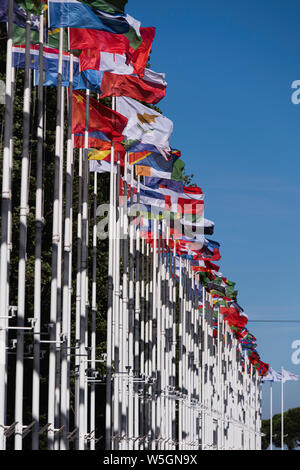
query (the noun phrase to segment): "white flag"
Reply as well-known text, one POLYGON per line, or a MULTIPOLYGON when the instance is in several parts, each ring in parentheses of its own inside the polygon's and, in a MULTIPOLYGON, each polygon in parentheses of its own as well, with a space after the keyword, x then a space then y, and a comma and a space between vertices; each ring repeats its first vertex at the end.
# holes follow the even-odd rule
POLYGON ((264 383, 265 381, 280 382, 281 380, 281 373, 280 373, 276 371, 270 367, 267 374, 262 380, 264 383))
POLYGON ((298 381, 299 377, 299 376, 292 373, 283 369, 282 370, 282 379, 284 383, 287 381, 293 380, 294 381, 298 381))
POLYGON ((127 140, 137 140, 143 143, 153 145, 163 150, 170 150, 169 140, 173 130, 173 122, 159 113, 131 98, 125 97, 116 97, 116 111, 128 118, 128 123, 123 132, 127 140))

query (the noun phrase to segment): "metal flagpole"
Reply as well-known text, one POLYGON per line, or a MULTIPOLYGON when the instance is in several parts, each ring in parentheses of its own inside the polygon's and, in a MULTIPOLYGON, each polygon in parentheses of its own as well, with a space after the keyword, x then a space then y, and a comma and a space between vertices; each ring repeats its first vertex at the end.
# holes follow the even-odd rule
POLYGON ((61 147, 62 141, 61 134, 62 132, 61 111, 63 103, 62 84, 62 61, 63 39, 63 28, 60 28, 59 43, 58 77, 57 92, 57 104, 56 127, 55 156, 54 194, 53 211, 52 246, 52 270, 51 293, 50 320, 50 335, 49 358, 49 371, 48 394, 48 423, 50 423, 50 427, 48 431, 48 449, 52 451, 54 447, 55 425, 55 400, 56 360, 56 347, 57 343, 56 328, 58 309, 58 260, 60 237, 60 190, 62 149, 61 147))
POLYGON ((284 389, 283 372, 283 367, 281 367, 281 450, 284 450, 284 389))
MULTIPOLYGON (((78 430, 79 426, 79 355, 80 327, 80 317, 81 295, 81 286, 80 282, 81 278, 81 262, 82 240, 82 188, 83 180, 82 182, 83 160, 83 150, 79 148, 78 176, 78 204, 77 227, 77 263, 76 286, 76 309, 75 332, 75 425, 78 430)), ((78 449, 78 436, 77 434, 76 443, 76 449, 78 449)))
MULTIPOLYGON (((97 172, 94 172, 94 203, 93 212, 94 210, 93 219, 93 255, 92 278, 92 318, 91 341, 91 376, 96 379, 96 327, 97 301, 97 191, 97 172)), ((95 426, 96 404, 96 391, 95 384, 91 381, 90 388, 91 386, 90 399, 90 432, 92 440, 91 439, 90 450, 95 450, 95 426)))
MULTIPOLYGON (((140 176, 137 176, 137 217, 136 240, 135 263, 135 311, 134 334, 134 357, 135 355, 134 366, 136 379, 139 379, 140 363, 140 316, 141 309, 140 304, 140 176)), ((137 450, 139 449, 139 442, 137 438, 139 437, 139 418, 140 414, 139 403, 139 397, 138 393, 139 389, 139 385, 137 381, 134 388, 134 436, 135 438, 134 449, 137 450)))
POLYGON ((15 398, 15 421, 17 422, 15 430, 15 450, 21 450, 23 438, 23 393, 24 371, 24 333, 25 311, 25 293, 26 271, 26 256, 27 234, 28 201, 29 183, 29 149, 30 127, 31 82, 30 59, 30 13, 27 12, 26 25, 26 44, 25 61, 24 84, 23 121, 23 146, 22 159, 21 182, 20 213, 19 259, 18 270, 18 317, 17 344, 15 398))
POLYGON ((86 328, 87 302, 88 294, 87 290, 88 260, 88 239, 87 235, 88 221, 88 177, 89 173, 88 154, 88 141, 89 119, 89 97, 90 93, 88 89, 86 91, 86 105, 85 128, 84 148, 83 157, 83 184, 82 207, 82 223, 81 268, 80 291, 81 291, 80 308, 80 332, 79 355, 79 450, 84 450, 86 441, 86 404, 87 400, 86 393, 86 366, 87 362, 86 339, 86 328))
POLYGON ((72 227, 71 223, 72 213, 73 170, 73 152, 72 129, 72 109, 73 87, 73 54, 70 54, 70 74, 69 83, 68 106, 68 124, 67 147, 66 176, 66 194, 65 213, 64 236, 64 258, 63 297, 62 320, 62 329, 63 341, 61 355, 62 353, 61 372, 61 425, 63 428, 62 432, 60 449, 65 450, 69 448, 69 440, 66 438, 69 431, 69 394, 69 364, 68 353, 70 354, 68 347, 70 343, 69 321, 71 305, 70 304, 70 294, 71 270, 70 270, 72 258, 72 227))
MULTIPOLYGON (((134 423, 134 392, 133 387, 134 365, 134 230, 133 217, 130 218, 129 237, 129 296, 128 329, 128 449, 133 449, 134 423)), ((131 188, 130 205, 132 207, 133 200, 134 178, 134 167, 131 165, 130 184, 131 188)))
POLYGON ((5 329, 9 310, 8 298, 9 282, 9 267, 8 263, 9 259, 9 248, 8 244, 9 236, 9 224, 11 209, 11 145, 12 131, 13 109, 12 66, 12 48, 13 26, 13 0, 9 0, 8 7, 8 21, 6 67, 5 115, 4 142, 3 162, 2 185, 1 227, 0 277, 0 378, 0 397, 3 397, 0 401, 0 450, 4 450, 6 446, 5 430, 6 420, 6 401, 7 385, 6 381, 7 365, 6 340, 7 333, 5 329))
POLYGON ((43 171, 44 119, 43 80, 43 44, 44 18, 43 14, 40 15, 39 38, 39 72, 38 95, 38 105, 37 154, 36 187, 36 212, 35 216, 36 230, 35 257, 34 295, 34 316, 35 320, 34 329, 34 358, 33 373, 32 396, 32 418, 35 422, 32 433, 32 450, 38 450, 39 446, 39 432, 40 410, 40 346, 41 316, 41 275, 42 259, 41 261, 42 245, 43 213, 43 171))
MULTIPOLYGON (((121 434, 127 435, 127 424, 128 402, 128 397, 125 380, 126 376, 128 363, 128 186, 127 182, 128 172, 128 154, 126 151, 124 166, 124 181, 123 218, 123 263, 122 296, 122 321, 121 319, 122 327, 122 340, 121 361, 120 368, 122 375, 121 398, 122 402, 121 411, 121 425, 120 430, 121 434)), ((126 450, 126 442, 122 440, 121 443, 121 449, 126 450)))
POLYGON ((113 307, 113 271, 114 255, 113 251, 114 241, 113 239, 114 235, 114 205, 113 207, 114 196, 114 143, 112 143, 111 148, 110 177, 110 197, 109 220, 109 249, 108 272, 108 301, 107 324, 107 362, 106 385, 106 414, 105 412, 106 420, 106 449, 108 450, 112 448, 112 419, 111 415, 112 409, 112 335, 113 307))
MULTIPOLYGON (((119 450, 119 438, 115 436, 119 435, 120 423, 120 386, 121 382, 119 373, 120 371, 120 356, 121 352, 120 343, 121 338, 119 334, 120 332, 120 239, 121 229, 120 206, 120 180, 121 176, 120 171, 120 156, 118 152, 117 159, 117 168, 116 183, 115 202, 114 206, 115 208, 114 223, 115 227, 114 248, 115 259, 114 262, 114 272, 113 277, 114 283, 113 296, 114 294, 113 303, 113 320, 114 356, 114 393, 113 416, 114 416, 113 425, 115 439, 114 442, 114 448, 119 450)), ((115 105, 113 105, 113 109, 115 110, 115 105)))
POLYGON ((156 445, 155 441, 156 435, 156 408, 157 368, 156 358, 157 342, 157 274, 157 220, 155 217, 154 221, 153 236, 153 251, 152 274, 152 312, 150 312, 151 320, 151 349, 150 354, 152 355, 151 360, 152 381, 153 381, 151 389, 152 398, 151 405, 151 449, 154 450, 156 449, 156 445))
POLYGON ((272 381, 270 381, 270 450, 273 450, 273 423, 272 400, 272 381))
MULTIPOLYGON (((59 178, 59 229, 58 252, 57 275, 57 310, 56 333, 56 361, 55 394, 55 429, 60 429, 61 416, 60 412, 61 398, 61 344, 63 344, 64 340, 62 340, 62 270, 63 230, 63 187, 64 157, 64 106, 65 88, 62 87, 61 125, 61 131, 60 135, 61 141, 61 152, 59 178)), ((54 443, 55 450, 59 450, 59 434, 54 443)))

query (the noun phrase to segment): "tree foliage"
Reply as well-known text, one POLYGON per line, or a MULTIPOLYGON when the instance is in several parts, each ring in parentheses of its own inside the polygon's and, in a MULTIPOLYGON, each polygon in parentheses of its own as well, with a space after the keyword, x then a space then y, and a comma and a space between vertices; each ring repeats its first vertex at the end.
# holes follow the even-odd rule
MULTIPOLYGON (((292 450, 299 446, 300 440, 300 408, 291 409, 284 413, 284 444, 286 444, 289 450, 292 450)), ((273 416, 272 424, 273 428, 273 442, 277 447, 281 447, 281 414, 277 414, 273 416)), ((262 420, 262 431, 265 435, 262 440, 262 447, 264 450, 267 449, 270 443, 270 420, 262 420)))

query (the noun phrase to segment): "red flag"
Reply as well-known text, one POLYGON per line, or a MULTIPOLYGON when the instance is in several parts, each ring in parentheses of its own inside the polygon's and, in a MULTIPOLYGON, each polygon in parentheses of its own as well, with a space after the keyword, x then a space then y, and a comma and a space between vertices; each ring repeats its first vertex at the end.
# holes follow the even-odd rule
POLYGON ((143 41, 139 48, 135 51, 131 48, 132 57, 131 61, 136 73, 141 77, 143 77, 144 73, 148 60, 152 45, 155 35, 155 27, 150 27, 148 28, 140 28, 140 33, 143 41))
POLYGON ((100 50, 104 52, 108 52, 120 54, 124 54, 131 57, 132 55, 131 49, 128 38, 121 34, 116 34, 98 30, 88 29, 70 28, 70 50, 75 50, 96 49, 98 54, 100 50))
MULTIPOLYGON (((89 132, 95 132, 99 131, 104 133, 109 140, 117 142, 121 142, 124 138, 122 133, 127 124, 128 119, 116 112, 106 107, 93 98, 90 98, 89 123, 89 132)), ((84 134, 85 130, 86 97, 84 93, 76 91, 73 94, 73 113, 72 130, 73 134, 84 134)))
POLYGON ((114 73, 106 72, 103 73, 103 77, 101 85, 101 98, 116 96, 124 96, 148 103, 155 104, 165 97, 166 89, 167 85, 162 74, 158 74, 147 69, 145 73, 143 80, 134 75, 119 75, 114 73))

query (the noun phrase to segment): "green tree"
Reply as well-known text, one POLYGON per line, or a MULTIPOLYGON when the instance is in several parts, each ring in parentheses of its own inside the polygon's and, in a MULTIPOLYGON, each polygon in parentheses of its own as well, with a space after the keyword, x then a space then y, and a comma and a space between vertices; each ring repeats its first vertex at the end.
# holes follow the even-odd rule
MULTIPOLYGON (((284 442, 287 446, 289 450, 293 450, 299 445, 300 441, 300 408, 295 408, 289 410, 284 413, 284 442)), ((277 414, 273 416, 273 441, 276 447, 281 447, 281 414, 277 414)), ((265 451, 268 447, 270 442, 270 420, 262 420, 262 431, 265 435, 262 440, 262 447, 265 451)))

